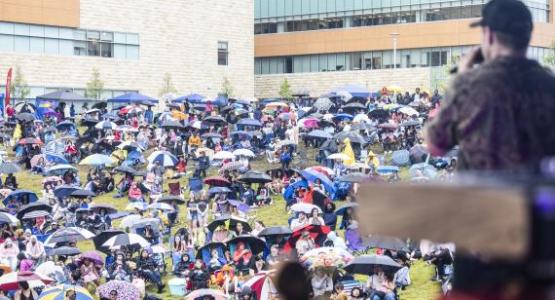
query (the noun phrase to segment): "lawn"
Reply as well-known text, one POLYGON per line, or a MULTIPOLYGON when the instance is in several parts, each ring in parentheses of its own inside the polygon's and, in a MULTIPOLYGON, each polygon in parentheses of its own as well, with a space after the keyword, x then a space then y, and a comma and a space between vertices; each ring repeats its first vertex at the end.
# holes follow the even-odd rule
MULTIPOLYGON (((433 274, 433 268, 422 262, 416 262, 411 269, 411 278, 413 282, 411 286, 404 291, 400 291, 400 299, 405 300, 421 300, 434 299, 438 294, 439 290, 439 286, 430 280, 433 274)), ((274 201, 273 205, 251 211, 251 217, 262 220, 267 226, 287 224, 287 212, 284 210, 285 202, 280 195, 274 197, 274 201)), ((41 182, 43 177, 25 172, 21 172, 16 175, 21 188, 32 190, 40 197, 42 186, 41 182)), ((128 202, 126 197, 117 199, 113 198, 114 193, 104 194, 93 199, 95 203, 109 204, 115 206, 118 210, 123 210, 128 202)), ((252 163, 253 169, 262 170, 267 170, 270 166, 264 161, 259 160, 252 163)), ((313 160, 315 150, 311 150, 301 149, 306 153, 306 157, 310 158, 311 162, 304 161, 296 163, 303 165, 310 165, 313 160)), ((82 242, 78 245, 82 251, 95 249, 91 241, 82 242)), ((79 174, 82 181, 86 179, 88 168, 83 167, 79 167, 79 174)), ((180 209, 180 223, 185 224, 186 209, 183 205, 180 209)), ((163 299, 177 299, 171 296, 166 286, 165 293, 157 295, 163 299)), ((186 186, 187 182, 186 177, 179 180, 182 186, 186 186)), ((155 288, 151 288, 147 291, 154 294, 155 288)), ((214 174, 218 171, 212 168, 210 173, 214 174)), ((170 276, 166 276, 164 280, 170 279, 170 276)), ((120 225, 115 221, 114 226, 120 225)), ((168 266, 172 265, 168 261, 168 266)), ((170 181, 175 182, 176 180, 170 181)))

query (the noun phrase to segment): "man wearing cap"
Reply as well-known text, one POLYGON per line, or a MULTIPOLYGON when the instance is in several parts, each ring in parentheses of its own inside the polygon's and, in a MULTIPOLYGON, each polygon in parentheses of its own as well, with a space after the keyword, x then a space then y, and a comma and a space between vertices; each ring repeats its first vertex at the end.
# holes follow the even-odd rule
POLYGON ((483 7, 483 18, 470 26, 481 27, 482 35, 481 45, 462 58, 458 67, 458 74, 452 83, 440 112, 427 128, 427 143, 432 155, 442 155, 458 144, 460 147, 458 168, 464 170, 492 170, 517 171, 536 167, 544 157, 555 155, 555 96, 555 78, 551 72, 543 68, 538 62, 526 58, 527 49, 532 35, 533 25, 531 13, 521 1, 513 0, 492 0, 483 7))

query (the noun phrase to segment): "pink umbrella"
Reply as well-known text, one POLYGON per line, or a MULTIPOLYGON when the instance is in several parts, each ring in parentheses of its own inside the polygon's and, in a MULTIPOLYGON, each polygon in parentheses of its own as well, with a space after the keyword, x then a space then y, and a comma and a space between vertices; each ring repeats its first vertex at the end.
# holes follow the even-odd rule
POLYGON ((80 260, 87 259, 91 260, 94 263, 99 265, 103 265, 104 263, 104 262, 99 252, 97 251, 88 251, 81 254, 80 259, 80 260))
POLYGON ((0 290, 8 291, 15 290, 19 289, 19 283, 24 282, 39 283, 48 284, 54 281, 51 278, 32 272, 25 271, 27 272, 14 272, 6 274, 0 277, 0 290))
POLYGON ((306 128, 310 129, 314 128, 318 128, 319 126, 319 120, 315 118, 308 118, 303 120, 302 125, 306 128))
POLYGON ((277 294, 277 290, 271 279, 271 274, 274 272, 260 272, 244 283, 244 286, 249 286, 252 291, 256 293, 256 299, 260 300, 264 300, 273 299, 276 294, 277 294))

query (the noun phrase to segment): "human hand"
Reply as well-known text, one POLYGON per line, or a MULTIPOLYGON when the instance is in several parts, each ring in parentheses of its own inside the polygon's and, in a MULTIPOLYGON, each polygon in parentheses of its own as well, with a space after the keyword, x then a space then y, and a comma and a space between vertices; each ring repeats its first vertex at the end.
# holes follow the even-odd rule
POLYGON ((484 58, 483 57, 482 51, 480 47, 475 47, 465 55, 461 57, 461 58, 458 65, 458 73, 462 73, 466 72, 470 70, 475 66, 473 65, 483 62, 484 58))

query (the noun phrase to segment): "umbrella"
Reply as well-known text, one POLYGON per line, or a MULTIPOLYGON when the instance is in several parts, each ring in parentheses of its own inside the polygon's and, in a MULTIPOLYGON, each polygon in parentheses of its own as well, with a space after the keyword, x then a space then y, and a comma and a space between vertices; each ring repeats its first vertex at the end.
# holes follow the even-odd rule
MULTIPOLYGON (((46 261, 38 266, 35 270, 36 273, 45 276, 53 278, 55 278, 58 276, 63 277, 64 271, 62 267, 57 265, 56 265, 54 261, 46 261)), ((47 251, 49 251, 48 248, 47 251)))
POLYGON ((110 300, 110 293, 115 290, 117 294, 116 300, 133 300, 140 299, 140 293, 139 289, 130 283, 126 281, 116 280, 110 280, 104 284, 100 285, 97 290, 100 296, 110 300))
POLYGON ((63 247, 57 247, 53 249, 47 250, 47 255, 50 256, 73 256, 81 254, 81 250, 75 247, 61 246, 63 247))
POLYGON ((0 174, 13 174, 19 172, 21 169, 18 165, 12 162, 2 162, 4 163, 0 164, 0 174))
POLYGON ((180 123, 176 121, 172 120, 165 120, 160 127, 165 128, 181 129, 185 127, 180 123))
POLYGON ((102 258, 101 253, 97 251, 91 250, 92 251, 83 252, 85 253, 81 254, 80 259, 88 259, 92 262, 98 265, 103 265, 104 263, 103 259, 102 258))
POLYGON ((408 121, 402 122, 400 125, 400 126, 405 127, 414 126, 418 126, 422 124, 417 120, 410 120, 408 121))
POLYGON ((94 154, 87 157, 80 161, 79 165, 101 166, 107 165, 111 165, 115 163, 115 160, 109 156, 102 154, 94 154))
POLYGON ((137 210, 142 211, 146 211, 148 208, 148 204, 144 202, 138 201, 134 202, 130 202, 125 208, 125 210, 133 211, 137 210))
POLYGON ((37 211, 33 211, 25 214, 22 219, 32 219, 49 216, 51 212, 38 210, 37 211))
POLYGON ((21 189, 20 190, 16 190, 7 195, 5 199, 2 201, 4 205, 8 205, 12 200, 14 200, 21 203, 24 199, 28 200, 28 203, 39 201, 37 195, 33 192, 29 190, 25 190, 21 189))
POLYGON ((239 170, 244 169, 247 167, 247 163, 242 161, 233 161, 231 162, 225 163, 220 169, 220 173, 221 175, 224 171, 239 170))
POLYGON ((342 107, 343 110, 352 110, 350 111, 359 110, 364 110, 367 108, 362 104, 357 102, 353 102, 343 106, 342 107))
POLYGON ((156 202, 149 205, 148 204, 148 209, 156 210, 169 211, 174 211, 175 209, 170 205, 166 203, 158 202, 156 202))
POLYGON ((340 114, 336 114, 333 118, 334 120, 345 121, 349 121, 353 120, 354 117, 352 115, 344 113, 338 113, 340 114))
POLYGON ((377 174, 384 175, 398 173, 400 170, 400 168, 396 166, 381 166, 376 169, 377 174))
POLYGON ((318 206, 312 204, 306 203, 299 203, 292 205, 290 208, 291 211, 298 212, 302 212, 306 214, 310 214, 315 208, 317 210, 319 214, 323 212, 322 211, 318 206))
POLYGON ((389 118, 390 114, 389 112, 383 109, 375 109, 371 111, 368 114, 369 117, 374 119, 385 120, 389 118))
POLYGON ((363 173, 357 172, 353 172, 355 173, 350 173, 342 176, 338 178, 338 181, 345 182, 358 183, 370 180, 371 178, 367 175, 363 173))
POLYGON ((183 199, 178 196, 174 196, 168 195, 169 196, 164 196, 157 200, 157 202, 166 203, 171 203, 175 202, 179 204, 184 204, 185 202, 183 199))
POLYGON ((133 224, 142 219, 142 216, 141 216, 137 214, 132 214, 122 218, 122 219, 120 223, 120 228, 129 228, 133 226, 133 224))
POLYGON ((364 244, 371 248, 377 248, 386 249, 390 250, 395 251, 405 250, 407 248, 407 244, 402 240, 398 238, 385 236, 373 235, 367 238, 363 238, 364 244))
POLYGON ((265 173, 254 171, 248 171, 248 172, 238 178, 238 180, 247 183, 261 183, 261 184, 265 183, 272 182, 272 178, 268 175, 265 173))
POLYGON ((346 204, 340 208, 338 208, 335 212, 336 215, 340 216, 345 214, 346 210, 350 208, 353 209, 354 209, 359 206, 357 203, 348 203, 346 204))
POLYGON ((62 199, 63 199, 69 196, 74 192, 78 190, 81 190, 81 188, 76 186, 62 185, 63 186, 59 186, 54 190, 54 194, 57 198, 62 199))
POLYGON ((398 150, 393 152, 391 158, 393 165, 400 166, 405 166, 410 164, 410 154, 408 150, 404 149, 402 150, 398 150))
POLYGON ((157 161, 161 166, 166 167, 171 167, 175 166, 178 162, 178 159, 174 155, 167 151, 155 151, 147 159, 149 164, 153 164, 157 161))
POLYGON ((43 155, 48 162, 56 164, 68 164, 68 162, 66 158, 61 155, 60 155, 53 153, 48 153, 48 152, 43 155))
POLYGON ((334 160, 349 160, 350 158, 349 156, 343 153, 335 153, 328 156, 327 155, 327 159, 334 160))
POLYGON ((52 212, 52 207, 44 203, 40 202, 35 202, 21 207, 16 215, 18 219, 21 219, 26 214, 33 211, 39 211, 37 210, 52 212))
POLYGON ((353 122, 359 122, 357 123, 369 121, 369 119, 367 115, 362 113, 358 113, 360 114, 355 115, 353 119, 353 122))
POLYGON ((347 251, 343 249, 331 247, 323 247, 319 248, 313 249, 307 252, 300 258, 300 262, 308 268, 311 269, 319 267, 336 267, 341 268, 350 263, 354 260, 354 256, 347 251))
POLYGON ((129 125, 119 125, 115 130, 115 131, 128 132, 138 132, 138 129, 133 127, 129 125))
POLYGON ((95 234, 83 228, 75 227, 68 227, 66 228, 60 229, 52 234, 45 240, 44 244, 48 246, 51 245, 53 246, 58 243, 72 242, 76 242, 84 240, 92 239, 95 235, 95 234))
POLYGON ((262 252, 263 252, 266 247, 265 241, 257 237, 250 235, 240 235, 228 241, 227 243, 231 249, 234 249, 234 247, 237 243, 241 242, 245 244, 251 251, 254 255, 256 255, 262 252))
POLYGON ((287 242, 284 247, 284 252, 288 253, 295 248, 296 243, 304 231, 305 232, 309 232, 310 237, 316 242, 314 243, 321 245, 327 238, 327 234, 332 230, 327 226, 312 225, 308 225, 297 229, 291 234, 287 242))
POLYGON ((409 176, 412 177, 427 177, 428 179, 432 179, 436 177, 438 172, 436 168, 433 166, 425 162, 421 163, 418 163, 411 166, 409 170, 409 176))
POLYGON ((77 172, 77 170, 74 166, 67 164, 62 164, 60 165, 56 165, 46 170, 46 175, 49 176, 53 176, 58 175, 60 176, 64 175, 67 171, 73 171, 77 172))
POLYGON ((282 236, 290 235, 292 234, 292 230, 288 227, 284 226, 276 226, 272 227, 268 227, 262 230, 258 235, 259 237, 272 236, 277 236, 284 235, 282 236))
POLYGON ((425 162, 427 157, 429 154, 428 150, 424 145, 420 144, 416 144, 411 148, 409 152, 410 156, 410 162, 413 164, 421 163, 425 162))
POLYGON ((364 145, 367 141, 366 140, 362 135, 357 132, 353 131, 349 131, 345 132, 341 132, 335 135, 334 138, 336 141, 341 143, 347 138, 349 138, 350 142, 353 143, 364 145))
POLYGON ((94 297, 84 288, 79 286, 71 285, 60 285, 45 289, 40 295, 38 300, 63 300, 68 299, 65 294, 69 291, 75 292, 76 297, 71 299, 80 300, 94 300, 94 297))
POLYGON ((224 160, 229 159, 233 159, 235 157, 234 154, 228 151, 218 151, 213 157, 213 159, 224 160))
POLYGON ((98 234, 93 238, 93 242, 95 246, 96 249, 102 252, 106 253, 110 252, 110 249, 102 246, 107 240, 114 236, 121 235, 119 234, 123 234, 126 232, 119 230, 108 230, 102 232, 98 234))
POLYGON ((232 184, 228 180, 221 176, 212 176, 204 179, 203 183, 213 186, 229 186, 232 184))
POLYGON ((365 122, 361 122, 359 123, 353 124, 351 127, 352 130, 360 130, 375 131, 376 129, 375 127, 365 122))
POLYGON ((156 103, 159 101, 154 98, 135 92, 130 92, 132 93, 128 93, 112 98, 108 99, 107 102, 116 103, 140 103, 138 104, 147 103, 156 103))
POLYGON ((102 245, 111 249, 117 249, 123 246, 134 245, 138 245, 143 248, 150 246, 149 242, 139 235, 132 233, 125 233, 114 236, 109 239, 102 245))
POLYGON ((340 95, 348 94, 352 97, 355 97, 366 98, 370 96, 370 93, 367 88, 358 85, 350 84, 351 85, 347 85, 336 88, 331 92, 340 95))
POLYGON ((232 190, 226 187, 213 187, 208 190, 209 194, 227 193, 232 192, 232 190))
POLYGON ((316 100, 313 105, 317 110, 322 111, 327 111, 335 104, 328 98, 323 97, 316 100))
POLYGON ((220 134, 216 133, 204 133, 206 134, 202 134, 201 137, 205 139, 213 138, 214 139, 220 139, 224 137, 220 134))
POLYGON ((92 192, 87 190, 81 189, 73 191, 70 195, 71 197, 84 199, 85 198, 94 197, 97 195, 92 192))
POLYGON ((95 127, 97 129, 103 130, 107 130, 109 129, 114 130, 117 128, 117 124, 116 124, 113 122, 106 120, 105 120, 96 124, 95 127))
POLYGON ((137 169, 136 171, 134 168, 127 166, 122 166, 115 168, 114 171, 125 174, 133 175, 137 173, 137 169))
POLYGON ((308 129, 314 128, 318 128, 320 120, 316 118, 310 117, 308 118, 299 120, 299 124, 304 127, 308 129))
POLYGON ((223 291, 212 289, 197 289, 188 294, 185 298, 187 300, 207 299, 222 300, 228 299, 229 297, 222 292, 223 291))
POLYGON ((29 113, 20 113, 15 116, 17 120, 25 122, 31 122, 35 120, 36 119, 34 114, 29 113))
POLYGON ((203 122, 215 124, 224 124, 228 122, 223 118, 224 117, 219 116, 210 116, 203 119, 203 122))
POLYGON ((8 291, 19 290, 19 283, 24 282, 30 282, 35 284, 35 286, 42 284, 48 284, 54 281, 51 278, 32 272, 25 271, 27 272, 14 272, 2 275, 0 278, 0 290, 8 291))
POLYGON ((313 130, 307 134, 308 137, 317 138, 329 139, 333 137, 331 134, 325 131, 321 130, 313 130))
POLYGON ((240 156, 255 157, 255 155, 251 150, 245 149, 238 149, 234 151, 233 150, 233 155, 236 156, 240 156))
POLYGON ((110 205, 104 204, 93 204, 88 208, 92 211, 97 212, 95 213, 100 213, 100 211, 105 210, 107 214, 110 214, 117 213, 117 209, 114 207, 110 205))
POLYGON ((40 140, 41 139, 36 138, 24 138, 19 140, 18 144, 23 145, 40 145, 44 143, 40 140))
POLYGON ((420 113, 413 108, 408 106, 403 106, 405 107, 401 107, 398 111, 406 115, 411 116, 418 116, 419 114, 420 113))
POLYGON ((0 212, 0 224, 5 224, 5 223, 13 225, 17 225, 19 221, 16 217, 8 213, 4 212, 0 212))
POLYGON ((392 123, 381 123, 383 124, 379 124, 378 127, 379 128, 386 130, 396 130, 399 126, 399 125, 392 123))
POLYGON ((370 275, 374 273, 375 266, 379 266, 383 270, 388 271, 388 273, 394 273, 398 270, 402 268, 402 266, 393 260, 391 257, 383 255, 362 255, 364 256, 355 257, 353 261, 348 265, 344 267, 345 271, 354 274, 370 275))
POLYGON ((251 291, 255 293, 256 297, 255 299, 262 300, 267 300, 277 298, 278 293, 276 288, 272 280, 272 276, 271 276, 273 272, 269 272, 263 271, 250 278, 250 279, 243 283, 243 287, 244 286, 250 287, 251 291))
POLYGON ((273 102, 266 104, 265 109, 271 109, 269 110, 280 108, 285 108, 289 107, 288 105, 282 102, 273 102))
POLYGON ((249 233, 252 229, 248 223, 248 220, 233 216, 224 216, 226 217, 221 217, 214 220, 207 225, 207 229, 211 231, 212 232, 214 232, 218 226, 222 226, 229 222, 229 226, 230 228, 234 228, 235 227, 237 223, 241 223, 246 232, 247 230, 249 233))
POLYGON ((117 146, 118 149, 135 150, 144 150, 142 146, 135 142, 130 141, 126 141, 121 143, 117 146))

